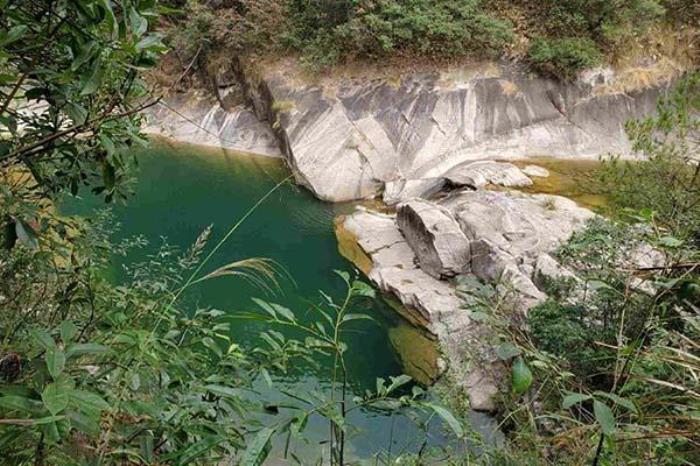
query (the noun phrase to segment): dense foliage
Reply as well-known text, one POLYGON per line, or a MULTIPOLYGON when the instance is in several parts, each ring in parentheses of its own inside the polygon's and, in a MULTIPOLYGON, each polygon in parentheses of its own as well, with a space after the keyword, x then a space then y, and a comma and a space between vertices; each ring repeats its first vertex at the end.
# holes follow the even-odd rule
POLYGON ((292 0, 289 6, 292 16, 293 32, 288 39, 293 47, 300 49, 311 63, 319 65, 333 64, 346 57, 377 58, 393 54, 434 58, 459 56, 470 54, 476 56, 492 56, 503 48, 512 38, 509 24, 487 13, 482 7, 480 0, 421 0, 399 1, 394 0, 347 2, 307 2, 292 0))
POLYGON ((226 54, 266 56, 291 53, 299 54, 306 65, 316 70, 359 60, 379 61, 390 57, 394 62, 451 60, 467 57, 475 59, 508 56, 522 59, 539 72, 564 79, 572 79, 584 68, 603 63, 605 59, 625 50, 630 42, 643 35, 654 25, 670 22, 681 28, 698 28, 697 5, 675 0, 548 0, 535 2, 523 0, 409 0, 351 0, 313 1, 229 0, 231 1, 177 3, 182 13, 171 17, 168 39, 175 46, 183 69, 206 69, 226 54))
POLYGON ((107 213, 84 219, 60 215, 55 208, 62 196, 75 195, 84 187, 109 202, 126 199, 133 163, 129 146, 147 143, 140 133, 140 111, 157 100, 150 96, 141 76, 165 49, 151 27, 158 17, 156 1, 52 0, 32 2, 0 0, 0 30, 0 276, 0 464, 214 464, 225 461, 258 466, 267 458, 274 435, 286 435, 286 443, 302 441, 309 416, 321 416, 329 421, 329 459, 332 464, 345 464, 346 412, 367 407, 389 411, 402 407, 441 416, 459 433, 459 423, 441 407, 428 403, 421 389, 408 390, 409 376, 377 381, 377 390, 349 400, 344 338, 346 323, 370 317, 351 312, 357 300, 373 298, 373 288, 339 271, 348 291, 340 305, 324 294, 311 306, 320 319, 309 327, 298 322, 292 309, 254 299, 254 311, 245 317, 268 324, 256 348, 243 348, 230 340, 229 329, 238 323, 222 311, 194 306, 183 299, 189 289, 208 279, 244 279, 262 287, 275 286, 275 265, 266 259, 244 259, 209 271, 209 261, 245 219, 286 179, 253 206, 212 249, 207 247, 210 230, 206 228, 190 249, 181 252, 165 245, 139 263, 126 266, 126 280, 119 284, 107 279, 112 261, 132 250, 146 247, 147 241, 139 237, 116 245, 108 240, 116 227, 107 213), (292 364, 314 364, 320 357, 332 360, 331 390, 287 397, 284 414, 262 423, 280 408, 252 395, 256 379, 270 384, 292 364), (275 327, 293 326, 301 336, 300 340, 285 339, 275 327))
POLYGON ((650 155, 645 161, 624 163, 617 160, 605 164, 599 180, 611 195, 610 219, 597 218, 557 251, 557 259, 572 274, 550 279, 547 301, 529 311, 528 316, 513 316, 504 299, 496 290, 462 286, 476 302, 473 314, 500 329, 497 343, 504 360, 513 360, 513 392, 504 398, 506 414, 504 423, 516 448, 509 452, 493 452, 501 459, 519 464, 530 462, 541 464, 580 464, 581 459, 594 464, 697 464, 700 459, 700 393, 697 388, 700 363, 700 257, 698 203, 700 177, 692 159, 697 160, 697 120, 698 76, 690 75, 660 105, 659 115, 629 124, 629 132, 637 148, 650 155))

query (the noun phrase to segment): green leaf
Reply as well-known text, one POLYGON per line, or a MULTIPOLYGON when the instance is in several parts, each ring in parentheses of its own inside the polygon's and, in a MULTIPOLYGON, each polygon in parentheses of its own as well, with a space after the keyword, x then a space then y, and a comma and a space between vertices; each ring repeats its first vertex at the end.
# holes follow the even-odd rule
POLYGON ((108 23, 110 33, 113 33, 115 31, 115 27, 117 23, 117 20, 113 11, 111 4, 111 0, 102 0, 102 4, 106 12, 105 19, 108 23))
POLYGON ((430 403, 428 403, 425 405, 431 409, 448 424, 457 437, 461 438, 464 436, 464 432, 461 423, 455 418, 451 412, 441 406, 430 403))
POLYGON ((206 385, 204 388, 216 395, 224 397, 236 398, 240 398, 241 394, 239 390, 234 388, 229 387, 220 385, 210 384, 212 385, 206 385))
POLYGON ((387 389, 387 394, 410 382, 413 380, 410 376, 403 374, 396 377, 390 377, 391 383, 387 389))
POLYGON ((139 41, 136 45, 136 49, 140 51, 146 49, 156 46, 162 46, 161 41, 161 37, 154 34, 152 34, 145 37, 139 41))
POLYGON ((587 400, 592 396, 579 393, 573 393, 564 397, 562 404, 562 409, 568 409, 574 405, 587 400))
POLYGON ((85 79, 80 92, 80 95, 83 96, 89 95, 95 93, 99 88, 102 82, 104 71, 104 69, 100 60, 95 60, 92 68, 90 76, 85 79))
POLYGON ((66 358, 64 353, 61 349, 57 348, 52 348, 47 351, 45 359, 48 371, 52 378, 56 380, 63 371, 65 366, 66 358))
POLYGON ((371 286, 364 282, 357 280, 353 282, 352 288, 352 292, 354 296, 360 296, 372 298, 376 298, 376 292, 371 286))
POLYGON ((87 415, 98 418, 102 411, 108 410, 111 406, 99 395, 90 391, 80 390, 72 390, 68 391, 71 404, 87 415))
POLYGON ((614 290, 614 288, 606 283, 602 281, 596 280, 591 280, 588 284, 592 290, 596 291, 601 290, 614 290))
POLYGON ((80 431, 92 437, 97 437, 100 433, 99 418, 91 417, 80 412, 74 411, 68 411, 67 416, 73 425, 80 431))
POLYGON ((600 425, 604 433, 608 435, 615 431, 616 422, 613 414, 610 408, 606 405, 598 400, 594 400, 594 414, 597 421, 600 425))
POLYGON ((511 342, 505 342, 497 347, 496 352, 497 356, 503 361, 507 361, 521 354, 521 350, 511 342))
POLYGON ((56 347, 56 343, 53 339, 46 331, 37 329, 31 332, 32 337, 42 349, 47 351, 56 347))
POLYGON ((9 396, 4 396, 0 397, 0 407, 13 411, 17 411, 29 413, 36 413, 42 409, 42 405, 37 401, 24 397, 11 395, 9 396))
POLYGON ((268 370, 263 367, 259 370, 269 389, 273 386, 273 383, 270 375, 268 371, 268 370))
POLYGON ((95 343, 86 343, 82 344, 74 344, 69 346, 66 351, 66 358, 69 359, 75 357, 79 357, 88 354, 100 354, 108 352, 109 348, 105 346, 95 343))
POLYGON ((43 425, 56 422, 61 421, 65 419, 65 416, 48 416, 50 417, 45 417, 34 419, 32 420, 32 424, 37 425, 43 425))
POLYGON ((218 344, 211 338, 209 337, 204 337, 202 340, 202 344, 213 352, 218 356, 221 357, 222 355, 222 351, 218 344))
POLYGON ((532 373, 529 368, 525 363, 522 357, 517 357, 513 364, 512 371, 512 391, 518 395, 525 393, 531 386, 533 379, 532 373))
POLYGON ((19 241, 24 244, 31 248, 38 248, 38 241, 36 233, 32 227, 26 222, 22 220, 16 221, 16 234, 19 241))
POLYGON ((666 236, 665 237, 661 237, 658 242, 663 246, 670 248, 676 248, 680 247, 683 243, 684 242, 674 237, 666 236))
POLYGON ((275 319, 279 319, 278 318, 277 314, 274 308, 268 303, 260 299, 256 298, 252 298, 252 301, 255 303, 262 309, 269 314, 275 319))
POLYGON ((622 397, 612 393, 600 391, 596 391, 595 394, 601 396, 608 398, 616 404, 624 407, 630 411, 634 413, 638 413, 638 410, 634 403, 629 399, 622 397))
POLYGON ((23 24, 12 27, 7 34, 0 38, 0 46, 6 46, 22 38, 30 28, 26 25, 23 24))
POLYGON ((174 452, 174 455, 168 455, 178 459, 175 464, 180 465, 188 465, 192 464, 194 460, 205 454, 214 447, 225 440, 225 437, 218 435, 215 435, 206 437, 195 443, 190 445, 183 450, 174 452))
POLYGON ((277 313, 281 315, 288 320, 293 322, 296 320, 295 317, 294 313, 289 309, 285 307, 278 304, 272 303, 271 305, 275 310, 277 313))
POLYGON ((240 466, 261 466, 266 459, 271 448, 271 439, 275 431, 273 428, 264 428, 256 434, 256 435, 247 447, 241 459, 240 466))
POLYGON ((68 406, 69 398, 69 391, 65 387, 55 383, 51 383, 45 387, 41 395, 44 406, 48 409, 51 414, 55 415, 64 410, 68 406))
POLYGON ((139 37, 143 35, 146 31, 148 26, 146 19, 142 17, 136 9, 132 7, 129 12, 129 20, 132 32, 135 36, 139 37))
POLYGON ((78 329, 72 321, 64 320, 60 325, 60 331, 61 339, 66 345, 72 342, 75 337, 78 333, 78 329))
POLYGON ((75 124, 80 125, 84 124, 87 119, 87 111, 84 107, 73 102, 68 102, 65 107, 65 112, 75 124))
MULTIPOLYGON (((98 136, 101 146, 104 148, 108 155, 113 155, 116 151, 116 147, 114 143, 110 137, 104 133, 100 133, 98 136)), ((115 180, 112 179, 112 186, 113 186, 115 180)), ((114 174, 113 173, 111 177, 114 178, 114 174)), ((106 186, 110 189, 110 186, 106 186)), ((104 184, 107 185, 107 183, 104 184)))
POLYGON ((349 287, 350 281, 350 276, 347 272, 339 270, 334 270, 334 273, 341 277, 345 282, 349 287))
POLYGON ((345 314, 340 322, 345 323, 354 320, 367 320, 375 322, 377 321, 372 317, 370 315, 357 313, 348 313, 350 314, 345 314))

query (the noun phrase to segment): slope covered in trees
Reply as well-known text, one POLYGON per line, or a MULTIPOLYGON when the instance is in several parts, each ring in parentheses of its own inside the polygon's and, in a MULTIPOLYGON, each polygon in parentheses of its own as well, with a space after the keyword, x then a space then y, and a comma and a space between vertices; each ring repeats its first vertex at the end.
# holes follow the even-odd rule
POLYGON ((560 0, 531 1, 521 0, 357 0, 302 1, 240 0, 222 0, 204 3, 175 1, 170 3, 177 12, 171 18, 170 42, 179 50, 178 54, 185 63, 192 59, 202 67, 235 54, 264 56, 294 53, 311 69, 321 69, 359 60, 401 63, 420 61, 436 62, 503 57, 519 60, 537 72, 569 80, 582 69, 625 58, 634 50, 643 50, 649 57, 673 51, 675 60, 689 61, 697 60, 697 32, 700 10, 696 2, 684 0, 616 0, 612 1, 560 0))

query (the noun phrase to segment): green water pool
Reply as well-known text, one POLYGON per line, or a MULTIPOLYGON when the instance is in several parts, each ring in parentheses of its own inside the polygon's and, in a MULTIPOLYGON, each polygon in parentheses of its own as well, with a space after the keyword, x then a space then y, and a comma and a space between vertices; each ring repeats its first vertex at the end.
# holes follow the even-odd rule
MULTIPOLYGON (((159 247, 163 237, 172 245, 186 249, 208 225, 213 225, 212 244, 219 240, 246 211, 289 173, 281 160, 231 153, 213 149, 154 141, 149 148, 136 153, 139 164, 135 194, 126 205, 114 205, 113 212, 120 225, 114 240, 142 235, 151 242, 147 248, 128 257, 126 261, 138 260, 159 247)), ((286 305, 310 322, 318 319, 309 309, 309 301, 319 301, 319 289, 338 299, 344 294, 343 283, 333 270, 353 271, 353 265, 339 254, 333 227, 334 218, 353 209, 352 204, 331 204, 318 201, 308 192, 290 182, 275 191, 243 224, 220 250, 208 266, 210 270, 232 261, 253 257, 272 258, 286 269, 291 279, 281 278, 279 290, 272 295, 242 280, 224 278, 202 283, 187 294, 184 301, 187 308, 203 307, 214 308, 233 314, 252 310, 252 297, 260 297, 286 305)), ((355 311, 370 313, 377 322, 357 320, 347 334, 347 364, 352 392, 359 395, 376 386, 376 378, 400 375, 403 371, 388 333, 405 326, 380 298, 355 311)), ((347 452, 350 457, 365 458, 390 450, 394 455, 420 448, 424 436, 411 419, 401 413, 391 416, 358 408, 349 417, 350 430, 347 452)), ((330 361, 321 359, 317 368, 301 365, 288 375, 278 378, 274 385, 301 393, 314 389, 328 389, 330 361)), ((309 442, 295 447, 298 455, 310 462, 327 448, 328 424, 320 418, 314 418, 308 428, 309 442)), ((233 327, 232 338, 241 345, 250 347, 257 343, 262 324, 242 320, 233 327)), ((64 210, 68 213, 86 213, 101 206, 100 200, 87 198, 65 201, 64 210)), ((271 389, 261 380, 257 387, 263 400, 273 402, 283 398, 277 388, 271 389)), ((436 420, 429 430, 428 443, 438 446, 447 442, 436 420)), ((123 280, 120 258, 116 258, 112 272, 116 281, 123 280)), ((269 464, 284 464, 279 447, 269 464)))

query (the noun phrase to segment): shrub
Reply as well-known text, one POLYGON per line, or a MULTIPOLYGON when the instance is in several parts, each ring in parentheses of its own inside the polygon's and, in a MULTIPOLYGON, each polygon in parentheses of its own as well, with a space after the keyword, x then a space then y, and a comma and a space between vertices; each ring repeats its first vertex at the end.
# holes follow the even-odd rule
POLYGON ((394 54, 406 54, 442 58, 469 54, 496 55, 513 38, 509 23, 491 16, 484 11, 479 0, 418 0, 402 1, 390 0, 374 1, 362 0, 358 2, 337 1, 323 4, 293 1, 289 6, 294 28, 288 38, 291 44, 303 50, 308 62, 317 65, 324 66, 348 57, 379 57, 394 54))
POLYGON ((603 368, 608 370, 615 357, 615 353, 608 349, 596 346, 595 341, 601 341, 614 342, 614 332, 598 328, 592 324, 584 306, 563 304, 554 300, 549 300, 544 304, 532 310, 529 314, 529 321, 532 337, 540 349, 560 357, 567 362, 571 371, 581 377, 586 378, 593 374, 600 373, 603 368))
POLYGON ((581 38, 570 38, 558 39, 536 38, 528 50, 528 58, 532 66, 539 71, 545 74, 570 80, 574 79, 579 72, 585 69, 599 64, 603 58, 600 51, 591 39, 581 38))

